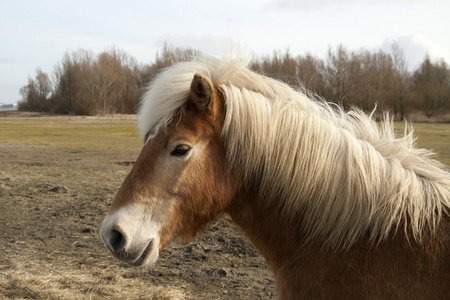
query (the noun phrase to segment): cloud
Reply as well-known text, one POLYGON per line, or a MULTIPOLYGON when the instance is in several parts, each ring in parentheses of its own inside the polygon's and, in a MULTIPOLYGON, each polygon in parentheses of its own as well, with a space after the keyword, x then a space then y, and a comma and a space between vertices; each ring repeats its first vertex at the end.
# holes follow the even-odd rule
POLYGON ((416 70, 420 65, 423 61, 426 55, 429 55, 432 61, 443 59, 450 64, 450 50, 422 36, 418 35, 406 35, 402 36, 391 37, 386 39, 381 46, 381 49, 386 52, 390 53, 392 49, 391 46, 393 42, 396 42, 401 49, 403 50, 405 59, 408 65, 409 70, 416 70))
POLYGON ((329 6, 357 5, 362 4, 370 4, 391 3, 404 3, 419 2, 424 0, 369 0, 342 0, 338 1, 332 0, 275 0, 267 3, 266 8, 278 10, 303 10, 321 8, 329 6))
POLYGON ((277 0, 267 3, 264 9, 266 11, 270 9, 277 10, 285 10, 283 11, 298 10, 309 9, 316 8, 328 5, 333 4, 333 0, 278 0, 277 0))

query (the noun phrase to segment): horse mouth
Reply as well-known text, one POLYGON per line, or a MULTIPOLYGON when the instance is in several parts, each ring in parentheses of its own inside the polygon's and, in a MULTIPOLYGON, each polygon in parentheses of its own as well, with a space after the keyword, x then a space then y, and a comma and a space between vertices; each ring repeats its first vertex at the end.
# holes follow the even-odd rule
POLYGON ((153 246, 153 239, 151 239, 142 253, 138 258, 138 259, 131 263, 131 265, 136 266, 140 266, 144 265, 147 258, 150 254, 152 250, 153 246))

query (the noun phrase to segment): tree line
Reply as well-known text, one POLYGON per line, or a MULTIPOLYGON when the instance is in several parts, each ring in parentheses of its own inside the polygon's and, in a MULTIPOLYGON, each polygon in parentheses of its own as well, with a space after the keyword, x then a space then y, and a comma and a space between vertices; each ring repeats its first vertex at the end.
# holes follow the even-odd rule
POLYGON ((57 63, 51 77, 40 69, 36 70, 35 78, 28 77, 28 84, 20 89, 21 99, 18 103, 18 109, 26 111, 36 111, 76 115, 102 115, 122 113, 135 113, 140 99, 145 91, 145 88, 151 80, 161 69, 165 68, 178 61, 187 60, 196 55, 198 51, 187 49, 173 48, 166 45, 161 52, 161 54, 157 53, 155 62, 149 65, 139 64, 136 59, 121 50, 114 47, 97 55, 83 49, 66 53, 61 61, 57 63))
MULTIPOLYGON (((252 69, 267 76, 281 80, 298 89, 306 88, 324 99, 341 104, 347 107, 355 106, 367 111, 372 111, 376 106, 379 111, 389 110, 396 119, 404 119, 408 114, 420 112, 429 118, 450 111, 450 69, 443 59, 434 63, 427 55, 415 71, 409 72, 402 50, 394 43, 390 54, 383 51, 371 52, 367 50, 350 51, 341 45, 329 49, 325 59, 318 58, 310 54, 293 56, 288 49, 284 51, 274 51, 272 55, 252 58, 252 69)), ((82 49, 72 52, 67 52, 54 68, 52 77, 38 69, 34 78, 28 77, 28 84, 20 89, 21 99, 18 104, 19 110, 85 115, 101 115, 123 113, 135 113, 147 85, 161 70, 177 62, 189 60, 193 57, 201 54, 197 49, 172 47, 165 44, 162 50, 157 52, 154 62, 149 64, 139 64, 136 59, 121 50, 114 47, 97 55, 82 49)))

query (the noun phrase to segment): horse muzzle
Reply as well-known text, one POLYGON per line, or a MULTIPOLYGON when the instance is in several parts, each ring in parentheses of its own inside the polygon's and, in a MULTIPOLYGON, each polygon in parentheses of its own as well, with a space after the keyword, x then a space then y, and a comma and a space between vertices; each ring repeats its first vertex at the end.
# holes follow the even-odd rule
POLYGON ((103 242, 115 257, 127 263, 137 266, 150 265, 156 262, 159 256, 159 227, 146 217, 136 218, 136 209, 131 209, 123 209, 105 217, 100 230, 100 235, 103 242))

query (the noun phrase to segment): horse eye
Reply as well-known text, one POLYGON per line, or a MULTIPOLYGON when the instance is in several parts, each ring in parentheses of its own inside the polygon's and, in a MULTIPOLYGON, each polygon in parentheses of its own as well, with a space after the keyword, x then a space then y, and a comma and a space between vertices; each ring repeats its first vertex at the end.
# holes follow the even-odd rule
POLYGON ((187 155, 191 148, 189 146, 185 145, 178 145, 171 153, 172 156, 176 156, 180 157, 185 156, 187 155))

